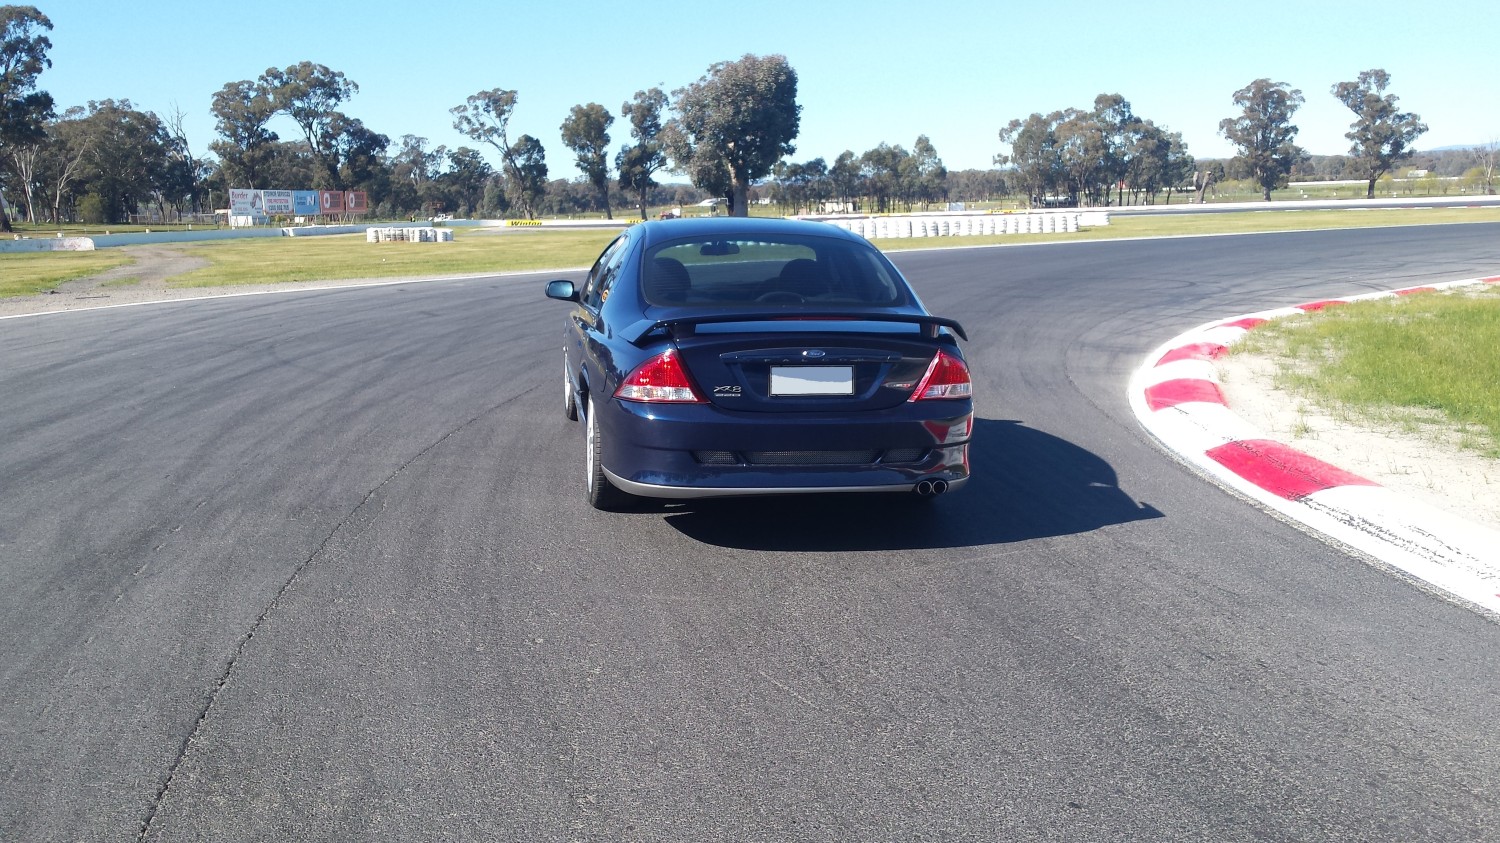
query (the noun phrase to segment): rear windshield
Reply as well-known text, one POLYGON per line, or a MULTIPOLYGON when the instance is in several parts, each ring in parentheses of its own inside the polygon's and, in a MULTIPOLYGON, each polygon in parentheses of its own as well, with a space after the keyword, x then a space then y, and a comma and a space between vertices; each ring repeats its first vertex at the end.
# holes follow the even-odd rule
POLYGON ((833 305, 895 305, 905 303, 904 286, 874 248, 862 243, 812 236, 757 236, 753 238, 677 241, 660 245, 647 253, 643 269, 645 298, 653 305, 717 305, 808 304, 818 307, 833 305))

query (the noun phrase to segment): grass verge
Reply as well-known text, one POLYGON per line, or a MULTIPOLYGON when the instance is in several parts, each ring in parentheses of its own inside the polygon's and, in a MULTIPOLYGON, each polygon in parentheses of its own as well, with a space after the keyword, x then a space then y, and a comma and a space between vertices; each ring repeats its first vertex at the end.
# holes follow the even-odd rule
POLYGON ((112 268, 134 262, 130 255, 115 251, 93 251, 89 252, 22 252, 18 253, 0 252, 0 298, 30 296, 51 290, 70 280, 91 276, 112 268))
MULTIPOLYGON (((616 230, 503 229, 499 230, 458 229, 452 243, 367 243, 362 235, 175 243, 162 245, 209 260, 211 266, 171 278, 167 283, 174 287, 213 287, 370 278, 424 277, 588 266, 616 230)), ((1115 216, 1109 225, 1073 233, 875 240, 876 245, 887 251, 958 246, 1010 245, 1159 236, 1181 236, 1360 227, 1500 221, 1500 208, 1454 208, 1440 209, 1259 211, 1161 216, 1115 216)), ((85 253, 0 253, 0 298, 32 295, 130 261, 130 247, 85 253)))
POLYGON ((1234 347, 1233 353, 1266 354, 1280 361, 1279 385, 1323 408, 1419 433, 1425 430, 1457 431, 1460 446, 1473 449, 1490 458, 1500 458, 1500 339, 1500 289, 1492 286, 1356 302, 1306 315, 1279 319, 1256 328, 1234 347))
POLYGON ((172 287, 210 287, 310 281, 455 275, 488 272, 537 270, 589 266, 617 231, 555 231, 521 230, 498 233, 459 231, 451 243, 367 243, 364 235, 343 235, 306 238, 278 238, 177 244, 175 249, 211 261, 211 266, 169 279, 172 287))

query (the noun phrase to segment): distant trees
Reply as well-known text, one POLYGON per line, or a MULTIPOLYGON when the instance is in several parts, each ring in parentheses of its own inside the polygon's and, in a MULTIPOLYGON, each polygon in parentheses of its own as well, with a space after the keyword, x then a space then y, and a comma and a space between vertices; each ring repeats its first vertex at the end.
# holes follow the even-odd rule
POLYGON ((529 135, 523 135, 513 144, 508 143, 508 125, 517 101, 517 91, 497 88, 471 95, 464 104, 449 110, 454 116, 453 127, 477 142, 490 144, 500 152, 505 172, 507 198, 520 209, 527 219, 535 219, 539 198, 545 194, 547 168, 545 162, 545 151, 540 141, 529 135))
POLYGON ((1497 170, 1497 164, 1500 164, 1500 140, 1491 140, 1486 143, 1473 149, 1473 153, 1476 163, 1475 170, 1486 194, 1494 196, 1497 170))
POLYGON ((191 153, 180 113, 163 118, 122 99, 93 101, 56 114, 51 96, 36 85, 49 60, 51 22, 32 6, 0 6, 0 228, 9 229, 12 214, 31 220, 88 218, 114 222, 148 211, 153 218, 212 209, 230 187, 363 189, 378 216, 454 213, 465 215, 604 213, 623 207, 691 203, 708 196, 729 198, 732 214, 747 214, 751 200, 773 199, 789 212, 838 209, 888 212, 1021 195, 1033 206, 1171 202, 1177 191, 1196 190, 1200 202, 1217 183, 1252 180, 1265 198, 1292 179, 1360 178, 1372 196, 1377 182, 1407 158, 1430 175, 1431 189, 1449 189, 1462 176, 1464 189, 1494 192, 1500 144, 1413 155, 1412 144, 1427 130, 1416 115, 1398 110, 1385 70, 1372 69, 1329 89, 1354 114, 1348 155, 1309 156, 1297 146, 1294 118, 1303 94, 1285 83, 1260 78, 1233 95, 1239 113, 1217 124, 1238 152, 1232 161, 1195 162, 1180 134, 1137 114, 1120 93, 1100 93, 1088 107, 1042 112, 1012 120, 998 132, 1003 151, 993 161, 1004 169, 949 172, 930 137, 919 134, 910 148, 883 142, 862 152, 846 150, 833 159, 792 160, 800 127, 797 74, 783 55, 755 56, 715 63, 697 81, 666 94, 658 87, 640 90, 618 110, 631 136, 610 155, 612 113, 595 101, 572 106, 557 128, 582 177, 550 179, 543 139, 510 131, 519 93, 502 87, 478 92, 451 109, 452 124, 473 146, 431 147, 426 139, 405 134, 397 145, 344 110, 360 87, 340 72, 309 60, 223 85, 209 103, 215 131, 205 159, 191 153), (685 175, 693 186, 657 184, 663 170, 685 175))
POLYGON ((546 192, 548 169, 545 160, 545 150, 539 140, 524 133, 508 150, 505 167, 506 194, 511 203, 520 208, 527 219, 535 219, 539 211, 540 201, 546 192))
POLYGON ((1220 123, 1220 132, 1238 148, 1236 160, 1262 190, 1263 199, 1269 201, 1272 190, 1285 186, 1294 165, 1305 156, 1305 152, 1293 142, 1299 130, 1291 121, 1292 115, 1305 102, 1301 91, 1281 82, 1273 82, 1267 78, 1260 78, 1234 93, 1233 102, 1242 109, 1239 115, 1223 119, 1220 123))
POLYGON ((37 152, 46 139, 44 124, 53 114, 53 99, 47 92, 37 89, 38 76, 52 63, 46 55, 52 44, 44 32, 52 29, 51 21, 34 6, 0 6, 0 156, 8 166, 0 171, 0 231, 11 232, 12 227, 4 196, 12 181, 19 182, 28 208, 28 213, 32 213, 32 181, 26 174, 34 168, 37 152))
POLYGON ((747 54, 738 61, 714 63, 700 80, 673 92, 675 116, 663 130, 663 140, 675 170, 689 175, 697 186, 728 199, 731 215, 744 216, 748 214, 748 192, 752 182, 769 174, 773 166, 784 156, 792 154, 800 123, 800 106, 796 104, 797 75, 783 55, 761 57, 747 54))
POLYGON ((337 107, 358 91, 358 84, 324 65, 305 61, 284 69, 268 68, 256 82, 257 93, 264 95, 273 113, 284 113, 302 130, 308 149, 322 170, 316 187, 344 190, 347 186, 340 171, 343 155, 349 146, 369 142, 373 138, 346 138, 349 133, 363 134, 363 124, 342 114, 337 107))
POLYGON ((577 167, 598 192, 606 217, 612 219, 609 207, 609 170, 608 153, 610 141, 608 130, 614 119, 605 107, 595 102, 584 105, 575 105, 560 127, 563 144, 575 153, 577 167))
POLYGON ((634 144, 623 146, 617 154, 615 161, 621 190, 637 193, 641 219, 646 219, 647 194, 656 184, 652 176, 666 166, 667 161, 662 142, 659 137, 663 127, 663 113, 667 105, 667 97, 658 87, 637 91, 631 101, 622 104, 621 116, 630 122, 634 144))
POLYGON ((1013 188, 1025 194, 1031 206, 1124 204, 1127 190, 1134 199, 1153 203, 1164 189, 1170 202, 1171 191, 1186 186, 1195 166, 1179 133, 1170 132, 1134 114, 1129 102, 1118 94, 1099 94, 1090 110, 1070 108, 1046 114, 1035 113, 1024 119, 1014 119, 999 132, 999 141, 1010 146, 1010 153, 995 156, 995 163, 1012 167, 1013 188))
POLYGON ((1350 153, 1358 170, 1368 182, 1367 197, 1373 199, 1376 181, 1399 161, 1407 157, 1416 138, 1428 130, 1416 114, 1397 111, 1397 96, 1384 94, 1390 79, 1387 72, 1378 68, 1361 72, 1356 80, 1337 83, 1332 88, 1332 94, 1357 116, 1346 136, 1352 143, 1350 153))

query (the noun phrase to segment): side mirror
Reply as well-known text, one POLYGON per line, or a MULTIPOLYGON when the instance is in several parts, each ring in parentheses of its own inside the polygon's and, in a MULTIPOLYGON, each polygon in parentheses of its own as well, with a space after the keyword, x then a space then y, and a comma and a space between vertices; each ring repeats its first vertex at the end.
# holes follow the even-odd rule
POLYGON ((554 280, 547 283, 545 296, 552 299, 575 302, 579 302, 579 293, 573 281, 566 280, 554 280))

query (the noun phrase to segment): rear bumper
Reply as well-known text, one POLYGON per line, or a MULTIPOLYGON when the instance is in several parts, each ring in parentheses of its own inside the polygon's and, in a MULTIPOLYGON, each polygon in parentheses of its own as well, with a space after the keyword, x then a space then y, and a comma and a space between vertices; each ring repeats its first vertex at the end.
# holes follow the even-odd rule
POLYGON ((598 407, 603 444, 602 464, 609 479, 620 489, 643 497, 672 498, 848 492, 910 492, 922 480, 943 480, 951 490, 962 485, 969 476, 968 445, 973 426, 972 401, 940 401, 908 403, 886 410, 845 415, 822 413, 762 413, 729 411, 713 405, 654 405, 612 400, 598 407), (873 452, 875 458, 850 464, 766 464, 755 462, 754 453, 842 452, 873 452), (719 455, 720 462, 705 464, 701 455, 712 452, 719 455), (897 451, 908 452, 897 462, 889 458, 897 451), (734 455, 733 463, 723 464, 724 454, 734 455))
MULTIPOLYGON (((719 497, 846 493, 857 492, 888 493, 912 493, 918 480, 895 485, 863 485, 748 487, 714 486, 672 486, 637 483, 617 476, 605 469, 605 473, 612 484, 623 491, 641 497, 671 499, 697 499, 719 497)), ((964 478, 947 480, 949 492, 961 488, 968 480, 964 478)), ((923 479, 947 479, 935 476, 923 479)))

